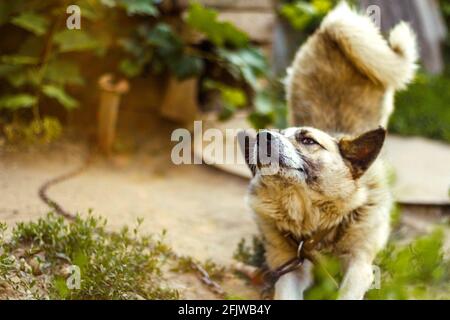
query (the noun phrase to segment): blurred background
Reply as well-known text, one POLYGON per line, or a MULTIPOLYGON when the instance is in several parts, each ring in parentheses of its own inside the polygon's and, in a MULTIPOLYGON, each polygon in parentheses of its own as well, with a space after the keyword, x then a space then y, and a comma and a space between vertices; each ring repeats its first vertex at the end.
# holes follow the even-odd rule
MULTIPOLYGON (((77 174, 49 189, 48 195, 68 211, 86 216, 89 210, 108 219, 111 231, 132 223, 142 216, 144 231, 153 233, 167 230, 167 242, 178 251, 202 260, 212 259, 215 263, 230 265, 242 238, 249 240, 258 233, 244 199, 249 176, 244 166, 175 166, 170 160, 172 130, 182 127, 192 130, 193 120, 204 120, 204 127, 227 128, 284 128, 287 124, 287 112, 282 81, 296 51, 338 1, 332 0, 195 0, 3 0, 0 4, 0 220, 10 226, 44 217, 50 208, 38 196, 38 191, 46 181, 79 167, 77 174)), ((398 281, 415 282, 416 297, 435 297, 423 288, 435 281, 440 289, 430 289, 448 298, 449 283, 444 258, 448 253, 448 220, 450 197, 450 2, 443 0, 352 0, 351 4, 370 15, 379 14, 380 29, 385 33, 401 20, 409 21, 418 35, 421 56, 420 69, 414 83, 396 95, 396 108, 389 125, 390 136, 385 149, 394 194, 399 204, 394 211, 394 241, 403 242, 432 233, 433 238, 420 247, 432 255, 424 261, 415 261, 416 256, 388 257, 395 263, 386 268, 396 271, 411 263, 417 263, 421 267, 419 274, 392 276, 385 292, 372 295, 376 298, 409 298, 411 293, 399 288, 398 281), (432 232, 437 224, 444 228, 440 236, 432 232)), ((188 282, 180 286, 183 297, 206 298, 214 297, 205 289, 188 282)), ((233 279, 227 285, 249 297, 257 297, 253 286, 233 279)), ((320 290, 315 290, 316 298, 329 297, 320 290)), ((192 152, 201 157, 200 149, 192 152)))

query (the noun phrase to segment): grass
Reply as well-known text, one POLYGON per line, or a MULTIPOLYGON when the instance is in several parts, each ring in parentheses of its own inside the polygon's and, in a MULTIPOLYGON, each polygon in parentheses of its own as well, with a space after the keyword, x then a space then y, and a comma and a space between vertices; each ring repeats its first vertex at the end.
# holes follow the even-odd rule
POLYGON ((125 227, 120 233, 109 233, 105 231, 106 220, 91 216, 84 219, 79 217, 72 223, 66 222, 63 218, 50 214, 46 217, 35 222, 20 223, 12 230, 10 239, 5 239, 6 226, 2 225, 0 243, 0 295, 7 298, 32 299, 174 299, 179 297, 178 292, 167 287, 163 277, 161 268, 170 256, 170 248, 164 243, 163 235, 157 238, 139 235, 138 229, 140 222, 132 231, 125 227), (76 270, 80 270, 79 279, 79 288, 70 285, 72 280, 76 281, 76 270))
POLYGON ((248 265, 256 267, 262 267, 265 262, 265 256, 264 258, 265 251, 263 242, 258 236, 253 236, 251 245, 248 245, 244 237, 238 244, 238 246, 234 253, 233 258, 238 261, 240 261, 248 265))
POLYGON ((183 273, 196 273, 197 271, 194 266, 195 265, 207 272, 210 278, 215 281, 222 281, 226 272, 226 268, 223 266, 217 264, 210 259, 206 260, 205 262, 201 262, 189 256, 179 256, 176 265, 172 269, 172 271, 183 273))

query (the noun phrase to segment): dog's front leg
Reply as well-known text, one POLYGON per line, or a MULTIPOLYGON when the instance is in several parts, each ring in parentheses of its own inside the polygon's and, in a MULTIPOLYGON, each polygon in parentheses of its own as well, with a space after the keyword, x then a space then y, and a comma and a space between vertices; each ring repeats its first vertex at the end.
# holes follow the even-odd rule
POLYGON ((363 299, 365 294, 369 289, 372 283, 374 278, 373 274, 373 270, 371 260, 362 258, 354 258, 349 260, 343 281, 342 280, 341 286, 339 292, 339 300, 359 300, 363 299))
POLYGON ((312 263, 306 260, 305 260, 303 265, 298 270, 290 272, 284 275, 279 278, 275 285, 275 291, 274 300, 303 300, 303 294, 305 290, 309 288, 313 281, 312 270, 312 263))

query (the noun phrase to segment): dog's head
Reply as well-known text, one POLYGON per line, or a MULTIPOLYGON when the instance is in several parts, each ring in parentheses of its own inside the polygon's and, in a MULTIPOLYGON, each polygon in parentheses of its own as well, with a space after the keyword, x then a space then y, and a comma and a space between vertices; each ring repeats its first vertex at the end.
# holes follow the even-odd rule
POLYGON ((334 137, 318 129, 307 127, 287 128, 281 132, 273 131, 263 131, 257 134, 256 139, 253 143, 248 143, 245 152, 246 161, 254 176, 267 181, 299 184, 322 197, 343 198, 350 196, 355 187, 355 183, 367 170, 377 157, 384 142, 386 131, 381 127, 356 137, 350 137, 346 136, 334 137))

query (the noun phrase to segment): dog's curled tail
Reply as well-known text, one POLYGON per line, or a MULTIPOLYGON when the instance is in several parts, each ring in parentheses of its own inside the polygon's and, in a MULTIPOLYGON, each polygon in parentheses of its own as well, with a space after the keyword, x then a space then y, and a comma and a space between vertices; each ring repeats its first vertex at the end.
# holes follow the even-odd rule
POLYGON ((382 36, 379 29, 368 16, 361 15, 351 9, 346 2, 342 2, 324 19, 321 25, 320 30, 328 35, 339 47, 347 58, 364 74, 374 82, 395 90, 404 88, 407 84, 413 80, 417 66, 416 64, 418 57, 416 36, 408 24, 404 22, 400 23, 391 30, 388 43, 382 36))

